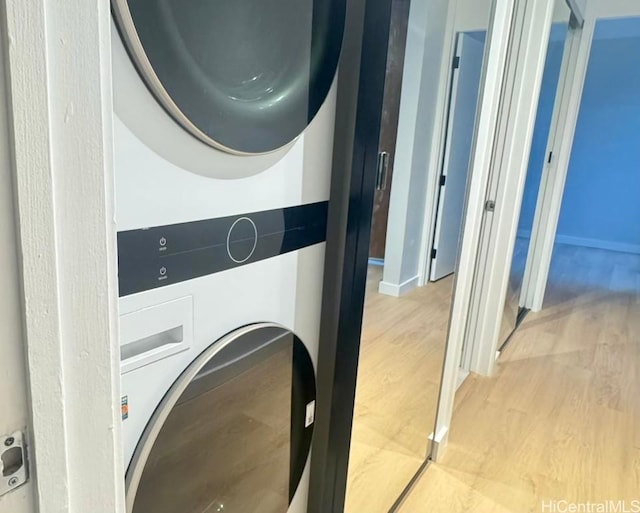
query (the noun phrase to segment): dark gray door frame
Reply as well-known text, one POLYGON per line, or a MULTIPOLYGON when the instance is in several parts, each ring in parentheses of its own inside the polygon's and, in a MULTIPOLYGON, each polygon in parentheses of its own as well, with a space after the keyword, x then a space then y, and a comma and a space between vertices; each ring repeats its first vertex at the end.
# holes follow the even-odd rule
POLYGON ((382 114, 392 0, 349 0, 343 50, 338 78, 338 96, 331 193, 329 206, 327 244, 318 366, 318 395, 316 426, 312 450, 309 513, 342 513, 344 509, 363 312, 374 195, 376 186, 378 147, 382 114))

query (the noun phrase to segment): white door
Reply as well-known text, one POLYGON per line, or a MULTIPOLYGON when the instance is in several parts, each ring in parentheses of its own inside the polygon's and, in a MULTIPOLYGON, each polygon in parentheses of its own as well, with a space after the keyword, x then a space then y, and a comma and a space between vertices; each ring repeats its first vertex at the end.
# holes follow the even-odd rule
POLYGON ((22 311, 20 295, 13 193, 12 173, 10 160, 6 87, 4 68, 0 66, 0 270, 0 350, 0 382, 3 388, 0 397, 0 478, 0 512, 23 513, 34 513, 34 509, 31 483, 19 486, 20 474, 12 472, 18 462, 15 452, 17 442, 11 443, 11 435, 17 431, 26 432, 28 416, 24 350, 22 327, 22 311), (8 449, 15 449, 10 454, 8 449))
POLYGON ((475 124, 476 110, 482 69, 484 48, 484 34, 477 33, 473 34, 460 33, 458 37, 454 67, 444 158, 435 230, 430 279, 435 281, 452 274, 455 270, 462 225, 470 156, 475 124))

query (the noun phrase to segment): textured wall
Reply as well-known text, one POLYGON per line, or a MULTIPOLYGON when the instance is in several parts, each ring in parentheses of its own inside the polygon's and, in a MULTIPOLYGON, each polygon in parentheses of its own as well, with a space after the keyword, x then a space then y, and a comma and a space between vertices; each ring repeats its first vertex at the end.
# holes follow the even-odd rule
MULTIPOLYGON (((27 431, 29 410, 27 400, 27 393, 20 293, 18 278, 19 274, 16 236, 12 174, 9 146, 10 136, 8 131, 7 114, 7 92, 4 67, 0 67, 0 267, 1 271, 0 276, 0 381, 4 390, 0 397, 0 435, 8 435, 18 430, 27 431)), ((0 498, 0 511, 11 513, 34 513, 32 479, 29 483, 0 498)), ((0 40, 0 51, 4 55, 4 36, 0 40)))

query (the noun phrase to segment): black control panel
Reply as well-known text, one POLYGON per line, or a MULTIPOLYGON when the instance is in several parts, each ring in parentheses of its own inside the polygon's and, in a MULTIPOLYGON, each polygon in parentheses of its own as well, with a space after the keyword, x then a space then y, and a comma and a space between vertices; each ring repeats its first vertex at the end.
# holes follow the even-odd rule
POLYGON ((307 247, 325 241, 326 235, 328 202, 322 202, 286 208, 165 226, 118 232, 119 293, 121 297, 223 271, 307 247))

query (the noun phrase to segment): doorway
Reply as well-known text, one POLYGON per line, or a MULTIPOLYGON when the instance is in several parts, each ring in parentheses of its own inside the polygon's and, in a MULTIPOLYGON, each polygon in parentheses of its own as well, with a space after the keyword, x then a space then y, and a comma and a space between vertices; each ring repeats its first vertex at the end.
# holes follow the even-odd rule
MULTIPOLYGON (((539 159, 531 149, 545 66, 549 47, 564 34, 568 34, 563 49, 562 65, 563 69, 556 89, 551 88, 554 108, 551 132, 556 128, 558 115, 565 107, 573 81, 569 68, 575 60, 575 52, 582 38, 581 13, 574 13, 563 0, 553 2, 532 4, 519 4, 516 16, 520 37, 512 40, 507 77, 509 94, 501 100, 500 140, 496 148, 486 195, 481 247, 476 265, 477 271, 469 323, 467 327, 463 365, 482 375, 492 375, 500 349, 509 339, 523 317, 527 303, 521 302, 522 284, 525 280, 524 262, 528 261, 527 238, 517 238, 524 187, 531 158, 539 159), (553 20, 563 22, 553 29, 553 20)), ((540 124, 550 123, 548 117, 540 115, 540 124)), ((545 154, 543 160, 547 166, 549 155, 545 154)))
POLYGON ((439 183, 434 234, 432 245, 430 271, 430 281, 437 281, 453 274, 456 268, 459 245, 463 223, 463 218, 474 130, 474 122, 478 101, 486 36, 486 32, 477 31, 457 34, 455 57, 452 64, 452 75, 444 154, 439 183))
POLYGON ((557 308, 562 304, 573 304, 586 296, 602 298, 603 305, 611 305, 637 294, 637 274, 640 267, 640 207, 636 198, 640 185, 640 154, 637 143, 640 132, 640 17, 598 20, 595 26, 565 184, 562 193, 562 201, 547 284, 543 310, 557 308))
MULTIPOLYGON (((527 240, 534 235, 526 255, 526 266, 519 265, 520 277, 524 276, 525 285, 519 297, 519 305, 539 312, 543 307, 546 288, 556 282, 566 285, 571 276, 590 274, 583 267, 594 258, 598 260, 607 255, 620 259, 616 253, 637 254, 639 243, 634 202, 625 200, 628 191, 636 190, 635 175, 627 171, 636 167, 634 149, 637 137, 634 113, 634 94, 637 90, 637 79, 633 73, 632 56, 620 63, 620 55, 636 56, 632 49, 640 30, 636 16, 617 17, 603 5, 603 18, 596 22, 597 15, 589 20, 589 27, 577 34, 574 26, 570 29, 563 47, 559 38, 552 35, 545 72, 552 80, 559 75, 565 89, 559 88, 558 95, 563 95, 561 103, 554 108, 553 122, 547 123, 539 110, 518 230, 518 239, 527 240)), ((549 102, 552 88, 542 86, 541 111, 549 102)), ((556 297, 559 291, 555 288, 550 295, 556 297)), ((632 257, 627 263, 633 268, 632 257)), ((518 265, 514 257, 514 268, 518 265)))
POLYGON ((531 235, 536 206, 536 198, 540 190, 542 169, 552 161, 554 154, 546 152, 554 110, 560 107, 561 95, 558 90, 568 31, 582 30, 576 26, 572 27, 570 22, 557 22, 552 25, 546 55, 527 169, 523 197, 521 204, 513 253, 510 266, 507 292, 501 322, 498 346, 498 351, 502 351, 511 339, 511 337, 529 311, 523 298, 524 279, 528 256, 530 252, 531 235))
MULTIPOLYGON (((565 41, 571 13, 563 1, 559 0, 554 3, 548 51, 542 84, 543 95, 538 105, 537 119, 529 161, 528 169, 543 165, 546 156, 545 150, 555 102, 565 41)), ((469 80, 464 86, 464 76, 475 78, 477 66, 473 62, 474 46, 483 45, 486 35, 485 30, 458 34, 458 47, 457 54, 460 58, 456 63, 460 68, 460 82, 455 74, 451 86, 452 91, 449 109, 448 128, 443 161, 443 176, 456 158, 467 161, 471 143, 464 135, 464 121, 460 130, 456 130, 456 118, 464 119, 464 112, 474 111, 475 105, 471 103, 466 104, 455 95, 458 90, 473 89, 474 79, 469 80)), ((520 295, 531 229, 529 225, 528 234, 522 229, 518 230, 510 269, 508 291, 502 312, 501 341, 507 340, 527 310, 520 307, 520 295)), ((440 226, 446 218, 440 211, 446 211, 449 178, 443 177, 441 183, 446 185, 440 188, 438 213, 431 257, 430 280, 438 279, 451 272, 451 263, 447 264, 446 251, 442 253, 441 248, 446 246, 446 241, 438 240, 442 230, 440 226)), ((461 356, 461 381, 470 370, 479 371, 477 363, 477 350, 466 339, 461 356)), ((489 198, 496 195, 498 175, 494 173, 487 200, 488 215, 492 214, 496 202, 489 198)), ((522 226, 531 221, 529 217, 535 206, 535 198, 532 206, 529 202, 523 204, 522 226)), ((540 187, 539 173, 530 172, 527 175, 527 188, 540 187)), ((485 227, 485 249, 492 230, 485 227)))

